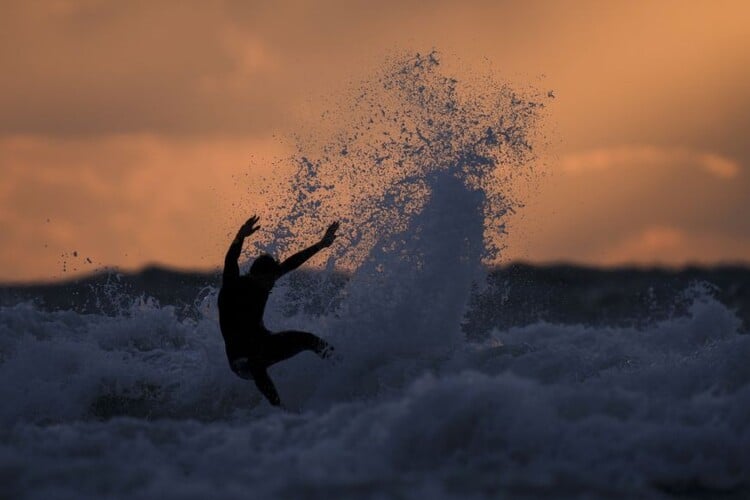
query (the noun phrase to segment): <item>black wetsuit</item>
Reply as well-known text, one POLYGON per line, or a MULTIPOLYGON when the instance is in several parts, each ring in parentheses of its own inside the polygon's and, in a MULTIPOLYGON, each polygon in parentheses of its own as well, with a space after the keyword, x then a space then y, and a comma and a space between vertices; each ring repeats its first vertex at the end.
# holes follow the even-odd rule
POLYGON ((248 275, 240 276, 238 262, 244 238, 238 237, 233 242, 226 255, 222 286, 218 298, 220 325, 230 366, 237 375, 245 379, 253 379, 259 389, 272 405, 280 405, 280 399, 273 383, 267 373, 267 368, 272 365, 306 350, 313 351, 325 358, 331 351, 330 345, 315 335, 307 332, 297 331, 287 331, 272 333, 263 325, 263 313, 272 288, 276 280, 286 273, 298 267, 322 248, 320 244, 314 245, 292 256, 279 265, 277 272, 261 277, 248 275))

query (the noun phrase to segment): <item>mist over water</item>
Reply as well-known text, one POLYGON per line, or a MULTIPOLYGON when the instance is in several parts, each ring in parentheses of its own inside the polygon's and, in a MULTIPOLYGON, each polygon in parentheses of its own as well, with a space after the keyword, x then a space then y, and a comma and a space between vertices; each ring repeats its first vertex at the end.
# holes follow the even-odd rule
POLYGON ((288 280, 270 299, 265 322, 271 329, 306 328, 333 342, 342 358, 334 365, 304 353, 269 370, 290 413, 273 409, 263 402, 253 384, 235 377, 226 366, 213 290, 196 297, 197 316, 183 317, 172 307, 135 297, 116 315, 51 312, 26 303, 0 310, 0 401, 0 497, 21 498, 248 498, 407 497, 411 498, 582 497, 620 496, 658 498, 678 494, 744 494, 750 474, 750 342, 735 314, 714 297, 709 287, 695 284, 685 313, 639 328, 539 323, 492 332, 483 342, 467 342, 460 328, 473 287, 483 286, 484 266, 501 252, 505 218, 521 201, 513 198, 513 179, 534 174, 536 129, 544 106, 538 96, 486 81, 462 82, 443 74, 437 53, 391 60, 346 101, 348 125, 331 136, 300 139, 296 176, 279 186, 289 197, 267 198, 272 209, 254 251, 270 250, 284 256, 317 239, 331 219, 342 220, 342 235, 330 251, 327 276, 315 285, 329 287, 336 266, 352 273, 347 285, 336 291, 325 314, 286 314, 288 280))

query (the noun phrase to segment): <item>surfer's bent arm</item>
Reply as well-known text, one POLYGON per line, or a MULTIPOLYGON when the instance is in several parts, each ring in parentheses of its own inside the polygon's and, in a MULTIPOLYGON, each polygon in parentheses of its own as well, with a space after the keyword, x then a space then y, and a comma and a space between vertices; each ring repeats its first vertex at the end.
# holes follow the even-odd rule
POLYGON ((321 240, 313 245, 291 256, 283 261, 280 266, 280 274, 285 274, 297 268, 323 248, 330 246, 333 242, 335 238, 335 234, 339 226, 339 222, 335 222, 329 226, 325 234, 321 240))
POLYGON ((231 244, 226 254, 223 275, 224 282, 239 278, 239 269, 238 260, 241 254, 244 239, 259 229, 259 226, 254 226, 258 221, 258 216, 253 216, 245 222, 238 232, 231 244))

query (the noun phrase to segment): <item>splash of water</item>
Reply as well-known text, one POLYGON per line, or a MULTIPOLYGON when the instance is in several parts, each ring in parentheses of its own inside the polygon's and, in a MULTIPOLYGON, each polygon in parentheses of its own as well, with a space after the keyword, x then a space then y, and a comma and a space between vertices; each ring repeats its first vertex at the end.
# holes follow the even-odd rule
POLYGON ((328 269, 339 267, 353 272, 339 316, 343 319, 335 330, 379 337, 379 349, 394 349, 387 341, 398 342, 398 350, 410 352, 449 348, 459 337, 459 326, 471 287, 484 262, 494 262, 501 252, 507 216, 519 203, 510 195, 514 177, 533 172, 535 156, 533 142, 544 105, 539 94, 518 92, 508 85, 485 79, 481 84, 460 81, 443 73, 437 52, 395 59, 384 66, 378 76, 361 85, 340 110, 328 113, 347 125, 344 129, 322 138, 313 134, 299 141, 298 152, 293 160, 298 167, 284 194, 275 200, 272 240, 261 240, 253 252, 270 251, 285 256, 297 250, 302 242, 315 241, 330 220, 342 221, 338 243, 329 252, 328 269))
POLYGON ((443 73, 438 54, 396 58, 384 66, 377 77, 363 83, 338 111, 323 113, 323 121, 335 114, 345 126, 331 137, 318 137, 313 134, 298 139, 298 151, 293 160, 298 167, 284 195, 276 198, 273 244, 263 240, 260 245, 282 253, 294 251, 299 242, 318 237, 320 229, 331 219, 342 220, 341 245, 335 248, 332 260, 346 269, 357 269, 379 242, 389 242, 408 228, 414 216, 422 212, 442 178, 456 178, 468 192, 481 192, 484 235, 482 258, 489 260, 497 258, 503 244, 496 236, 504 232, 505 216, 519 204, 509 194, 514 175, 530 175, 536 158, 533 143, 544 104, 540 95, 534 92, 522 93, 505 84, 490 80, 462 82, 443 73))

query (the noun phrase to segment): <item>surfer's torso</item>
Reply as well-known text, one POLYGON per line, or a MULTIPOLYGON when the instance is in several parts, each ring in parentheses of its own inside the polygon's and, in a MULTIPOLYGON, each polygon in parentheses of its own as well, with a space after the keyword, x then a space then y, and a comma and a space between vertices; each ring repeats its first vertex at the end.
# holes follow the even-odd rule
POLYGON ((247 350, 252 348, 253 341, 258 339, 258 337, 269 333, 263 322, 263 315, 273 284, 267 284, 250 276, 243 276, 236 279, 228 280, 223 284, 218 297, 219 319, 221 331, 225 341, 227 353, 230 360, 241 355, 247 355, 247 350))

